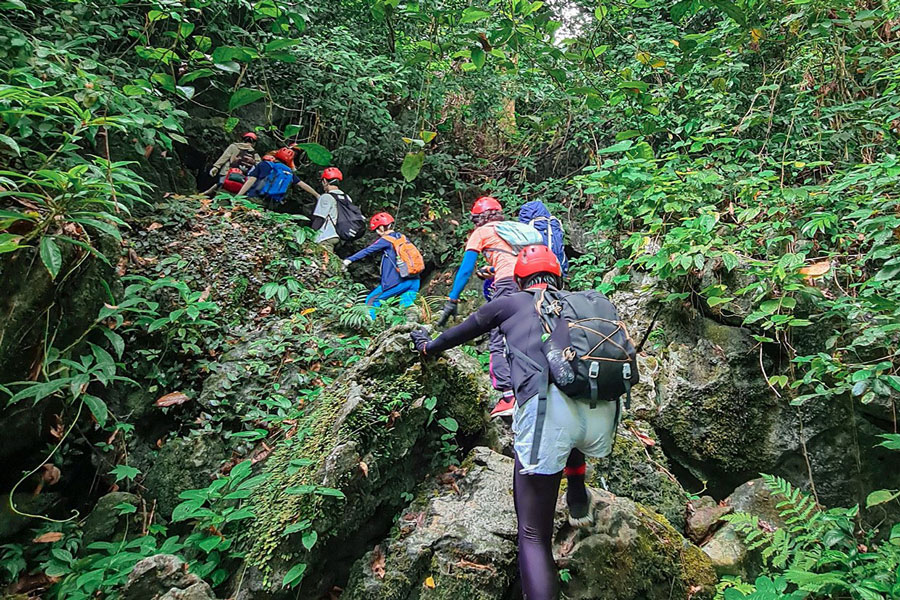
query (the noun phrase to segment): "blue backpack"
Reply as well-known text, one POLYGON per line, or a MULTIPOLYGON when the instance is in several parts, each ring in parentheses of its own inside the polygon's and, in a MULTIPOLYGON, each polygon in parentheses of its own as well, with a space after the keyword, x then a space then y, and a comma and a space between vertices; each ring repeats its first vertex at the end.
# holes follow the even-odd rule
POLYGON ((548 246, 557 257, 561 266, 563 276, 567 275, 569 265, 565 252, 564 232, 560 221, 552 215, 543 203, 539 201, 531 201, 522 206, 519 213, 519 221, 530 225, 540 233, 544 244, 548 246))
POLYGON ((288 166, 278 162, 273 162, 269 173, 257 186, 256 196, 270 201, 276 203, 282 202, 293 180, 293 171, 288 166))

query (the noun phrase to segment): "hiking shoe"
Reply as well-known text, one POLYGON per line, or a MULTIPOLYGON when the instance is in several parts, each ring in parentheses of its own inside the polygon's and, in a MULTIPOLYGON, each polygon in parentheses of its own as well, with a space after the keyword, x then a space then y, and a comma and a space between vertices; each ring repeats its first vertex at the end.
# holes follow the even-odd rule
POLYGON ((490 414, 491 418, 497 418, 509 416, 513 414, 515 407, 515 396, 504 396, 493 409, 490 414))
POLYGON ((589 488, 586 488, 587 496, 587 504, 568 505, 568 522, 573 527, 583 527, 591 525, 594 521, 593 510, 599 500, 599 496, 589 488))

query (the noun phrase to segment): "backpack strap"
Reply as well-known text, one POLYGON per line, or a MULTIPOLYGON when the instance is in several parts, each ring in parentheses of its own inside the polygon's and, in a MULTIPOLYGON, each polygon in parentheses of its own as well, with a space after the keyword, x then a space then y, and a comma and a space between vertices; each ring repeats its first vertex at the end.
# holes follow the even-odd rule
POLYGON ((546 419, 547 405, 550 385, 549 366, 542 366, 528 356, 523 352, 511 345, 506 344, 511 353, 527 364, 540 371, 540 385, 538 393, 537 406, 537 411, 531 449, 529 457, 529 466, 533 466, 538 463, 544 425, 546 419))

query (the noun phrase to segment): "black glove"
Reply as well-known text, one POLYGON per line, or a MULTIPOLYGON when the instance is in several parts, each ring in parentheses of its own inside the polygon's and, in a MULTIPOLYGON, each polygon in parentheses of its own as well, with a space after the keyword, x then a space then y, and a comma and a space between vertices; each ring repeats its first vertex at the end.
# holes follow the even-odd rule
POLYGON ((427 345, 431 340, 430 335, 424 329, 420 328, 410 332, 410 337, 416 350, 421 353, 425 354, 427 345))
POLYGON ((493 279, 495 270, 494 267, 488 266, 484 266, 476 271, 476 274, 480 279, 485 280, 493 279))
POLYGON ((437 323, 438 326, 442 326, 448 321, 451 316, 456 316, 458 313, 458 301, 448 299, 445 303, 442 314, 440 318, 437 323))

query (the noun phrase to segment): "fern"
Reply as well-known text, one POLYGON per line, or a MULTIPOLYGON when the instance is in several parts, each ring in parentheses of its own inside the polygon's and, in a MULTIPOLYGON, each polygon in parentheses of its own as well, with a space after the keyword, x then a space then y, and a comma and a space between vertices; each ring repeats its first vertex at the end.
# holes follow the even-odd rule
POLYGON ((869 532, 864 540, 858 540, 855 535, 855 522, 859 508, 823 510, 812 498, 780 477, 763 475, 764 483, 777 501, 776 507, 784 523, 784 527, 774 528, 753 514, 737 513, 723 517, 744 537, 747 548, 761 555, 768 575, 777 576, 775 581, 787 581, 794 591, 788 596, 763 594, 758 586, 761 580, 772 581, 766 577, 758 578, 754 593, 746 594, 746 588, 729 587, 720 591, 719 598, 749 598, 764 597, 805 598, 811 595, 840 599, 884 600, 895 597, 881 593, 900 585, 900 576, 894 577, 900 565, 900 548, 897 544, 873 542, 876 532, 869 532), (872 547, 867 551, 859 551, 862 545, 872 547))

